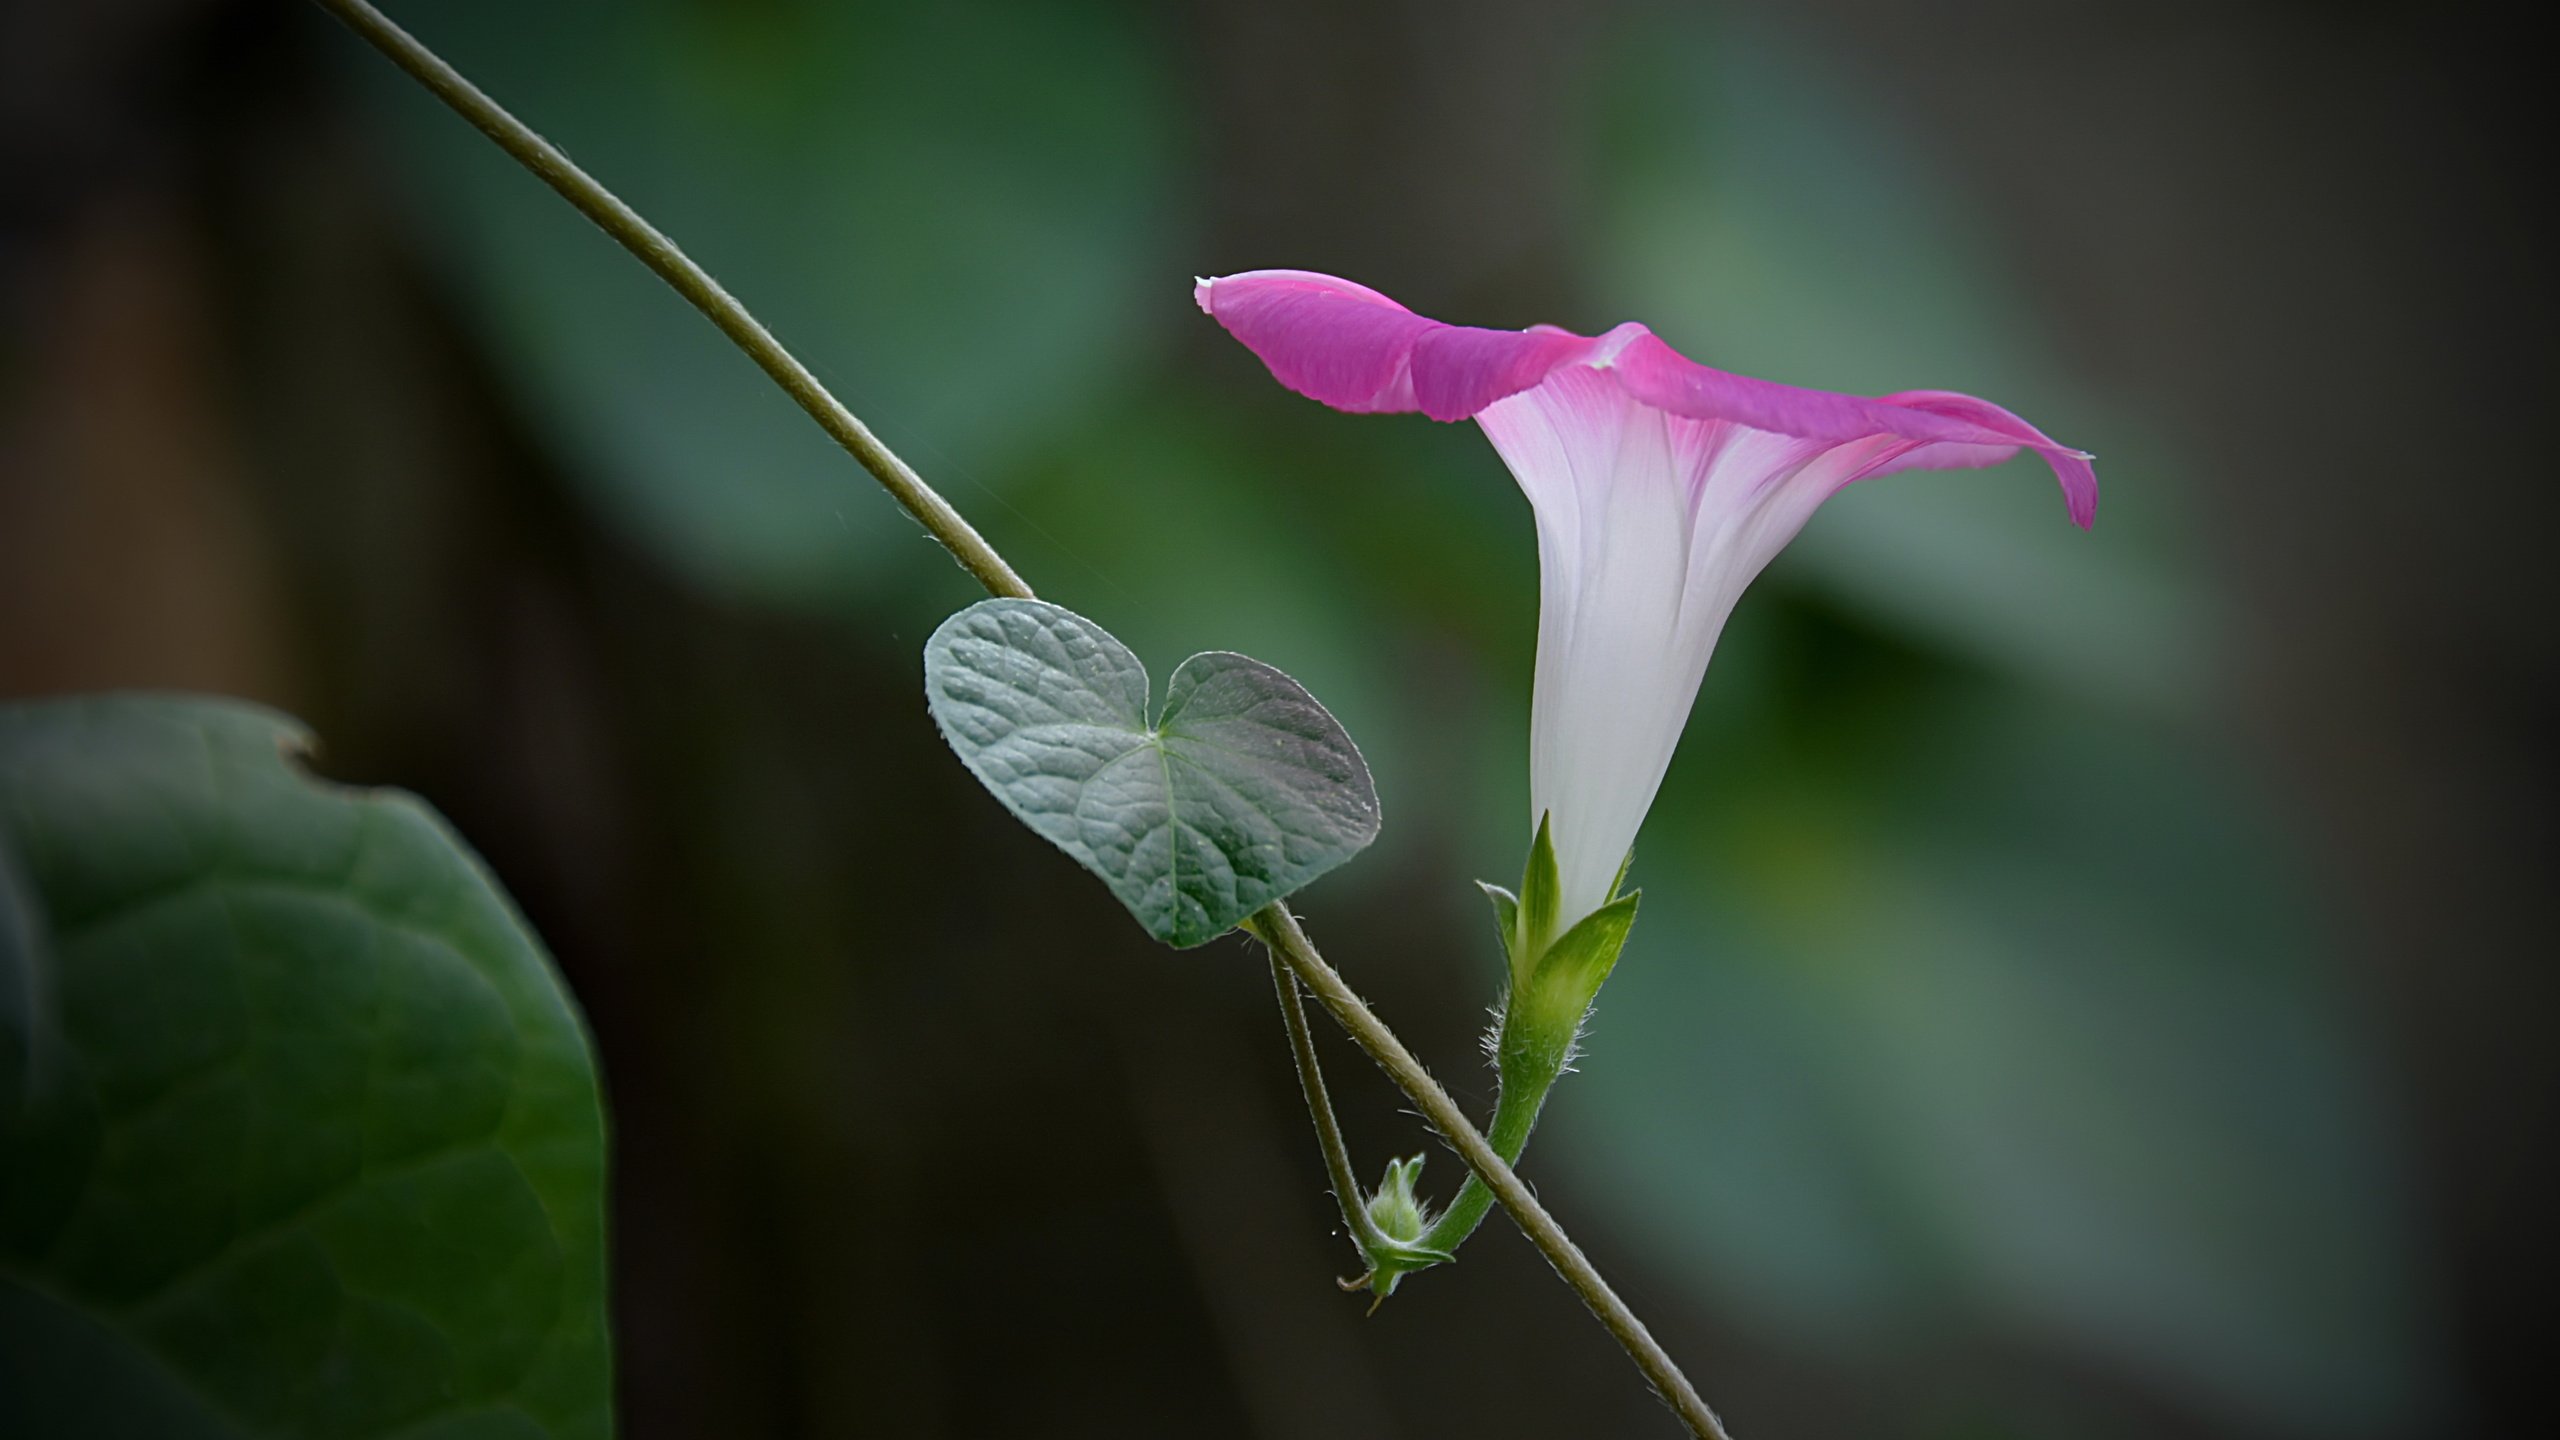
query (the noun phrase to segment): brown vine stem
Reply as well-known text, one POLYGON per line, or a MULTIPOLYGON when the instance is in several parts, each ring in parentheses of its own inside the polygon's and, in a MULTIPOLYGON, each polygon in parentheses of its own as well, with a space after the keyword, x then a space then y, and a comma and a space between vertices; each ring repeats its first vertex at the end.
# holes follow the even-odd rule
MULTIPOLYGON (((712 322, 848 452, 992 595, 1032 599, 1033 591, 963 516, 890 450, 754 317, 676 244, 552 145, 365 0, 314 0, 438 97, 635 256, 712 322)), ((1701 1440, 1729 1440, 1724 1429, 1674 1363, 1566 1234, 1405 1046, 1321 958, 1291 915, 1276 903, 1256 915, 1249 926, 1406 1094, 1484 1182, 1525 1233, 1634 1360, 1664 1401, 1701 1440)))

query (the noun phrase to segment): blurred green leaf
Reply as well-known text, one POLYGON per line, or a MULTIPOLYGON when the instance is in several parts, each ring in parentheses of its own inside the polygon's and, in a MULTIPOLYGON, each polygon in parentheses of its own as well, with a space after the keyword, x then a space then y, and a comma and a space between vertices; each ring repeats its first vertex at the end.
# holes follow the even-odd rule
POLYGON ((1194 655, 1173 671, 1161 716, 1150 722, 1149 679, 1138 659, 1101 627, 1062 608, 1039 601, 999 599, 961 610, 936 631, 925 647, 927 697, 936 722, 964 765, 1020 820, 1098 875, 1151 934, 1180 948, 1206 944, 1270 902, 1283 898, 1365 848, 1380 828, 1378 798, 1360 751, 1324 707, 1288 676, 1249 657, 1221 651, 1194 655))
MULTIPOLYGON (((655 0, 611 7, 456 0, 416 17, 422 36, 666 231, 755 310, 884 438, 975 514, 1010 465, 1124 377, 1153 321, 1191 307, 1171 199, 1179 124, 1145 16, 1136 6, 1014 0, 895 6, 782 3, 735 6, 655 0)), ((868 478, 704 321, 539 183, 372 54, 349 52, 383 100, 423 226, 443 247, 543 428, 559 442, 602 509, 705 584, 766 600, 810 605, 875 591, 929 554, 868 478)))
POLYGON ((603 1125, 596 1076, 580 1021, 539 946, 468 849, 414 797, 317 783, 289 762, 308 738, 287 718, 228 701, 129 696, 0 708, 0 824, 48 918, 63 1015, 60 1074, 34 1110, 0 1126, 0 1434, 16 1436, 603 1437, 610 1429, 610 1364, 604 1314, 603 1125))

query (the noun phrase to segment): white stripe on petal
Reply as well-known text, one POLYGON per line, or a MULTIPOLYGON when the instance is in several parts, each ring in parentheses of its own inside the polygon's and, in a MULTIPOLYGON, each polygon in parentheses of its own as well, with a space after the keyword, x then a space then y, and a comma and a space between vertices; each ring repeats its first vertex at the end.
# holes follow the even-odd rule
POLYGON ((1692 513, 1687 478, 1676 460, 1665 414, 1631 401, 1610 376, 1579 366, 1491 407, 1477 417, 1534 504, 1540 536, 1542 606, 1533 710, 1531 783, 1533 812, 1550 815, 1561 883, 1559 916, 1567 924, 1601 905, 1667 767, 1698 680, 1677 642, 1690 562, 1692 513))
POLYGON ((1532 718, 1531 817, 1550 816, 1561 889, 1558 923, 1565 927, 1602 905, 1662 782, 1723 625, 1745 587, 1798 531, 1827 495, 1909 443, 1885 437, 1833 445, 1717 421, 1680 418, 1636 401, 1602 369, 1571 367, 1482 411, 1476 418, 1533 504, 1540 543, 1541 611, 1532 718))

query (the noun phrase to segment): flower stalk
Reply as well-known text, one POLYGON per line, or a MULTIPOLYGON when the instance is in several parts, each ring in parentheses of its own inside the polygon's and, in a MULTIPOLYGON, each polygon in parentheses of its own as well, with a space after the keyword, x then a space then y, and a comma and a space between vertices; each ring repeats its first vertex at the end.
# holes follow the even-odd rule
MULTIPOLYGON (((1556 935, 1561 888, 1549 823, 1542 817, 1518 893, 1479 882, 1493 906, 1507 961, 1506 993, 1487 1045, 1499 1079, 1496 1108, 1485 1137, 1505 1165, 1518 1165, 1550 1092, 1578 1055, 1581 1030, 1600 987, 1612 971, 1633 924, 1640 894, 1616 894, 1627 867, 1621 865, 1608 902, 1556 935)), ((1447 1210, 1437 1215, 1417 1243, 1399 1252, 1370 1252, 1373 1285, 1383 1299, 1404 1274, 1448 1261, 1479 1226, 1498 1197, 1482 1178, 1471 1173, 1447 1210)), ((1400 1186, 1411 1189, 1419 1163, 1391 1169, 1381 1192, 1400 1186)))
MULTIPOLYGON (((1509 986, 1491 1042, 1500 1091, 1488 1138, 1507 1164, 1517 1165, 1550 1091, 1578 1056, 1581 1031, 1599 988, 1612 971, 1634 921, 1640 893, 1617 894, 1557 936, 1554 932, 1561 888, 1549 824, 1542 817, 1518 897, 1493 885, 1482 885, 1494 907, 1509 963, 1509 986)), ((1483 1182, 1472 1174, 1425 1241, 1429 1247, 1453 1253, 1481 1222, 1495 1197, 1483 1182)))

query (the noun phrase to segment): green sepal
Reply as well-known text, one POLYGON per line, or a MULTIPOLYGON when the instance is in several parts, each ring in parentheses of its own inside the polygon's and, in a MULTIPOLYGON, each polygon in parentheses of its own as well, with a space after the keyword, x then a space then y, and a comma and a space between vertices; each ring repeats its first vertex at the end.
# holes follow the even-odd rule
POLYGON ((1552 840, 1552 814, 1541 814, 1518 896, 1485 882, 1477 882, 1493 904, 1503 936, 1511 982, 1502 1034, 1505 1051, 1524 1041, 1529 1052, 1548 1052, 1562 1064, 1588 1005, 1615 965, 1636 914, 1641 892, 1619 893, 1633 862, 1633 848, 1622 859, 1610 885, 1612 900, 1577 921, 1560 936, 1555 934, 1560 902, 1559 866, 1552 840))
POLYGON ((1641 897, 1640 890, 1617 898, 1579 921, 1535 959, 1525 980, 1516 981, 1506 1012, 1504 1050, 1519 1044, 1529 1050, 1567 1059, 1572 1040, 1600 987, 1611 973, 1631 929, 1641 897))
POLYGON ((1546 950, 1536 962, 1530 979, 1532 989, 1566 988, 1583 995, 1586 1004, 1612 971, 1635 919, 1641 896, 1641 890, 1619 896, 1581 920, 1546 950))
POLYGON ((1489 882, 1476 882, 1493 906, 1499 934, 1507 962, 1517 946, 1519 919, 1519 902, 1513 892, 1489 882))
POLYGON ((1523 980, 1545 950, 1556 929, 1561 889, 1558 865, 1551 837, 1551 816, 1542 814, 1535 834, 1516 904, 1515 928, 1509 949, 1515 985, 1523 980))

